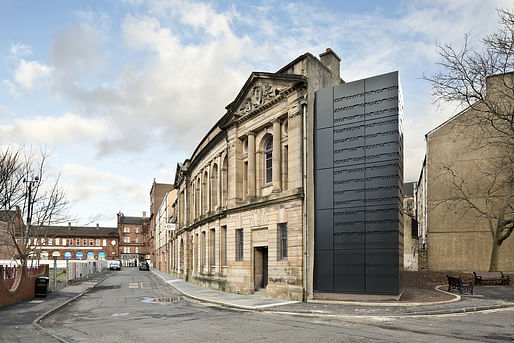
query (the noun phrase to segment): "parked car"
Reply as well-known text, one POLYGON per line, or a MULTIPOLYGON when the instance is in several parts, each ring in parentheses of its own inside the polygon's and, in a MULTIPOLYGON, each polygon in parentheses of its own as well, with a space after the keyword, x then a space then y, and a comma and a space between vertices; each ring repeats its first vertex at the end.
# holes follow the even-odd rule
POLYGON ((148 262, 144 261, 140 263, 139 266, 139 270, 150 270, 150 268, 148 262))
POLYGON ((121 270, 121 263, 118 261, 112 261, 109 266, 109 269, 112 270, 121 270))

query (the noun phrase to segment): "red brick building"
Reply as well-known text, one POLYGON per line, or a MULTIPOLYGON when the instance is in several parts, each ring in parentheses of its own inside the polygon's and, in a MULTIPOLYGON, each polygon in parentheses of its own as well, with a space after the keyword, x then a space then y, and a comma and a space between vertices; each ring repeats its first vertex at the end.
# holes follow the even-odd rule
POLYGON ((149 219, 144 211, 142 217, 126 216, 119 211, 117 220, 118 224, 118 233, 120 244, 119 249, 121 262, 123 266, 137 266, 140 261, 146 260, 150 260, 150 251, 148 246, 149 234, 149 219))
POLYGON ((67 226, 43 226, 39 231, 42 237, 45 233, 47 237, 32 238, 29 243, 33 247, 36 254, 39 254, 39 258, 43 260, 50 259, 55 256, 59 259, 63 259, 69 255, 71 259, 82 260, 120 260, 118 231, 116 227, 102 227, 98 226, 94 227, 72 226, 70 224, 67 226))

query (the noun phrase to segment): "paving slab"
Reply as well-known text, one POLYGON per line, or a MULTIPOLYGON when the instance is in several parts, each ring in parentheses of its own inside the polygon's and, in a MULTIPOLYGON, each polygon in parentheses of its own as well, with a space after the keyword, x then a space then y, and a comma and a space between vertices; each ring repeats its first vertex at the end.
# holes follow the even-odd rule
MULTIPOLYGON (((402 316, 447 314, 469 312, 503 308, 514 307, 514 286, 491 286, 475 287, 474 295, 464 295, 452 294, 449 299, 448 294, 442 285, 437 291, 446 293, 444 299, 451 300, 425 302, 421 301, 411 302, 380 303, 376 302, 346 302, 342 301, 334 302, 306 302, 290 301, 268 298, 263 296, 235 294, 211 289, 193 284, 152 268, 152 272, 183 294, 191 298, 225 306, 243 309, 302 315, 308 315, 334 317, 357 316, 402 316)), ((424 288, 419 288, 418 293, 422 299, 424 288)), ((435 292, 431 289, 426 289, 426 292, 435 292)))

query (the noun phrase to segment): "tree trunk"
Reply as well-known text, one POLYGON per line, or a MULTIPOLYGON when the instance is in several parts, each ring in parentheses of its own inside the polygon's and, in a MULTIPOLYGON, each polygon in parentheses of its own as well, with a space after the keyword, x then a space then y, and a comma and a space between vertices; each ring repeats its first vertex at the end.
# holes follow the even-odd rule
POLYGON ((491 253, 489 271, 493 272, 494 271, 498 271, 499 267, 499 262, 500 252, 501 242, 497 242, 499 241, 495 239, 493 241, 491 253))

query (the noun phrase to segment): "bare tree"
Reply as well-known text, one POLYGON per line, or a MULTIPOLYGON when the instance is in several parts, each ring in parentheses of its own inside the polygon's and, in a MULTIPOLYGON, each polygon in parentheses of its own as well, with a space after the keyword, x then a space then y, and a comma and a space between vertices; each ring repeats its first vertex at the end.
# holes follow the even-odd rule
POLYGON ((35 257, 39 258, 37 251, 47 238, 46 225, 58 223, 65 221, 68 207, 68 203, 63 192, 59 187, 59 176, 52 180, 45 172, 46 164, 49 155, 46 150, 41 150, 37 153, 31 150, 7 146, 0 150, 0 210, 1 218, 6 226, 13 255, 25 266, 30 258, 35 257))
POLYGON ((473 138, 469 148, 475 150, 481 159, 467 168, 473 168, 476 179, 470 179, 462 169, 454 168, 454 164, 448 163, 442 166, 442 173, 446 175, 450 181, 450 195, 445 201, 466 207, 476 215, 486 219, 492 239, 492 246, 489 270, 494 271, 498 270, 500 248, 503 242, 513 233, 514 225, 514 13, 508 10, 498 10, 500 29, 482 39, 480 48, 471 47, 468 35, 465 34, 463 47, 459 50, 448 44, 437 44, 437 51, 441 59, 439 63, 440 72, 423 77, 433 85, 433 94, 439 102, 456 102, 466 107, 465 114, 458 123, 462 132, 473 138))

